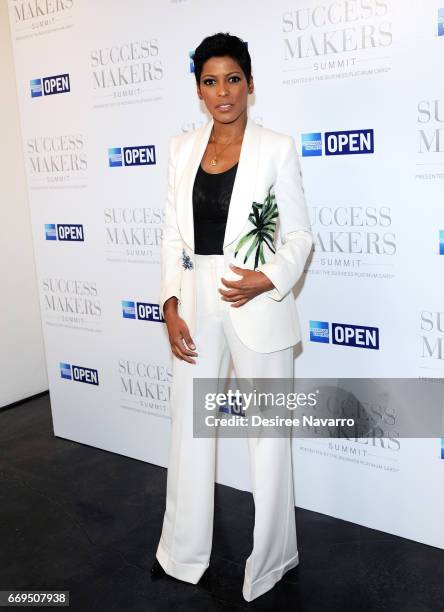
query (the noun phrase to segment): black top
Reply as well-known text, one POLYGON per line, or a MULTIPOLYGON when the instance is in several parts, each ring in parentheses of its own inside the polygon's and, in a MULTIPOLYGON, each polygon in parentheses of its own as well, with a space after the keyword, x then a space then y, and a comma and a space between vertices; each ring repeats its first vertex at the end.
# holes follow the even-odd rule
POLYGON ((223 172, 215 174, 208 173, 199 165, 193 188, 194 241, 196 254, 210 255, 215 254, 223 254, 223 242, 230 201, 238 165, 238 163, 223 172))

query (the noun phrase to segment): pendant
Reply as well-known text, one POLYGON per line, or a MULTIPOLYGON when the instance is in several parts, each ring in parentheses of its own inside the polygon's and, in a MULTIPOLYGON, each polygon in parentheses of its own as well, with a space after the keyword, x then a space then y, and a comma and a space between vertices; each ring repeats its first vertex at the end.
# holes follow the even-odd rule
POLYGON ((217 163, 217 162, 216 158, 212 158, 214 159, 211 159, 209 163, 210 163, 211 166, 215 166, 217 163))

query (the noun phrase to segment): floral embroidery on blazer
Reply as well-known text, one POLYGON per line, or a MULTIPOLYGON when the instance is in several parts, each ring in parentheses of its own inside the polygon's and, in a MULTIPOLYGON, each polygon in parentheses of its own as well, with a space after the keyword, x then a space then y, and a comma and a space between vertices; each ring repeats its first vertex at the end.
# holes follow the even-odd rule
POLYGON ((191 270, 193 269, 193 265, 192 261, 190 257, 186 252, 185 249, 182 249, 182 267, 186 270, 191 270))
POLYGON ((265 244, 275 254, 275 247, 273 237, 276 225, 276 220, 279 215, 275 195, 272 191, 273 185, 269 186, 264 203, 252 202, 252 211, 249 215, 248 219, 253 224, 254 228, 242 236, 236 245, 234 255, 236 257, 240 249, 249 242, 251 242, 243 261, 244 265, 255 249, 254 265, 254 269, 258 268, 259 262, 263 265, 266 261, 263 250, 265 244))

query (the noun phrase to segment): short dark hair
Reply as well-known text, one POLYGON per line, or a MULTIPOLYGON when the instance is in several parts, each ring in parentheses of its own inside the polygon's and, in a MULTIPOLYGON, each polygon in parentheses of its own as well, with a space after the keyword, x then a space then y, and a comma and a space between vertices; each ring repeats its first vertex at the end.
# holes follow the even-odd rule
POLYGON ((197 82, 199 85, 204 63, 213 56, 228 56, 235 60, 239 65, 244 73, 248 83, 251 76, 251 58, 248 50, 247 43, 240 38, 231 34, 219 32, 203 39, 192 56, 194 67, 194 73, 197 82))

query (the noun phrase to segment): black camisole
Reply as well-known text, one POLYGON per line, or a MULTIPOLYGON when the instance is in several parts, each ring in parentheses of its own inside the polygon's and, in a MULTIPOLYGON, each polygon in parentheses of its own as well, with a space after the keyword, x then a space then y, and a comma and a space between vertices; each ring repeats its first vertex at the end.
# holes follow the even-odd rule
POLYGON ((237 162, 234 166, 223 172, 215 174, 208 173, 199 165, 193 188, 194 241, 196 254, 210 255, 215 254, 223 254, 223 242, 229 207, 238 164, 237 162))

